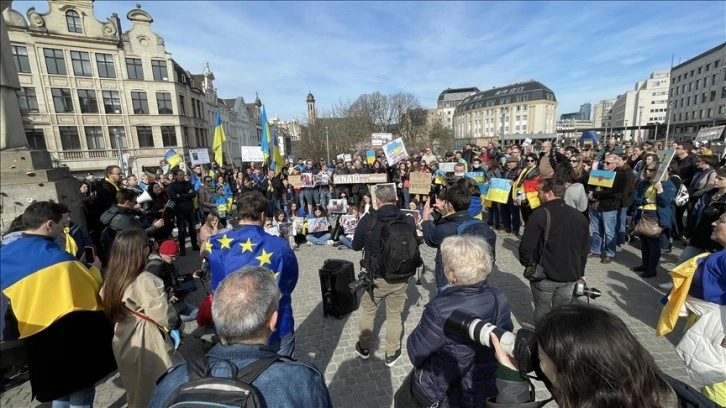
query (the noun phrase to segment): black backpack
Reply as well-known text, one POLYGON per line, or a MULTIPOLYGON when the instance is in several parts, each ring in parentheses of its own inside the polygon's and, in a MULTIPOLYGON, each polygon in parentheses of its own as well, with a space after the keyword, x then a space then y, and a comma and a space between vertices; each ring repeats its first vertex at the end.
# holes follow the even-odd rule
POLYGON ((264 398, 258 389, 252 384, 258 376, 276 361, 295 361, 287 357, 281 356, 271 356, 262 358, 240 369, 234 364, 228 360, 216 360, 209 363, 205 357, 191 359, 187 364, 187 369, 189 381, 175 388, 164 403, 165 408, 200 407, 267 407, 264 398), (232 373, 231 377, 211 377, 211 366, 216 364, 226 364, 232 373))
MULTIPOLYGON (((423 262, 420 254, 416 230, 407 220, 406 216, 402 214, 399 218, 386 222, 381 229, 381 252, 377 254, 368 254, 370 258, 369 266, 385 280, 403 280, 416 274, 416 270, 423 262)), ((377 222, 377 213, 373 213, 368 228, 368 235, 372 232, 377 222)))

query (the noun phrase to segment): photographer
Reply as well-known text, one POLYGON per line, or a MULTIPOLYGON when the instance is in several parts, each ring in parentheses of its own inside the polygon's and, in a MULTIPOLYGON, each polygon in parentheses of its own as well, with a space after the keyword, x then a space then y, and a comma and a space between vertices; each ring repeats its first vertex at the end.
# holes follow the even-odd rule
POLYGON ((402 315, 406 297, 406 291, 409 277, 415 274, 415 269, 421 262, 417 247, 420 243, 416 238, 416 228, 414 219, 403 214, 396 204, 397 198, 395 186, 389 184, 376 186, 376 201, 378 209, 363 216, 357 225, 351 248, 357 251, 364 250, 364 257, 361 263, 362 269, 366 269, 370 280, 368 288, 370 296, 364 294, 360 305, 359 338, 354 348, 358 356, 364 360, 370 357, 369 347, 377 308, 385 300, 387 326, 386 331, 386 341, 385 364, 391 368, 401 356, 401 340, 403 328, 402 315), (401 223, 410 227, 411 239, 415 240, 417 259, 409 259, 406 263, 414 267, 412 275, 396 280, 384 279, 400 271, 384 269, 390 259, 385 259, 384 255, 391 246, 398 243, 385 240, 381 232, 393 230, 393 223, 397 223, 396 230, 402 229, 401 223))
POLYGON ((463 308, 473 313, 483 321, 491 323, 504 330, 512 330, 513 326, 510 314, 509 302, 503 292, 490 286, 487 279, 492 269, 491 249, 482 237, 466 235, 461 237, 453 236, 445 239, 440 248, 446 278, 452 287, 433 298, 425 307, 420 322, 408 338, 407 347, 409 358, 414 367, 394 397, 395 407, 428 406, 439 401, 439 407, 471 407, 482 406, 481 402, 497 394, 495 379, 496 364, 493 350, 466 338, 461 338, 446 331, 443 323, 456 308, 463 308))
POLYGON ((587 221, 576 209, 567 205, 563 199, 566 190, 565 185, 550 179, 544 179, 538 192, 538 197, 543 205, 533 212, 529 223, 527 223, 519 246, 519 260, 522 266, 537 264, 543 268, 545 278, 538 281, 532 280, 530 284, 534 302, 534 315, 535 321, 552 308, 570 302, 575 283, 584 276, 589 244, 589 233, 587 221))
POLYGON ((471 201, 471 195, 466 182, 453 184, 447 187, 445 201, 437 200, 436 208, 432 208, 431 200, 427 201, 424 207, 423 220, 422 224, 424 242, 429 246, 437 249, 435 264, 435 280, 439 293, 450 286, 443 272, 440 246, 445 238, 457 235, 457 230, 460 225, 472 221, 477 223, 466 229, 470 233, 481 236, 486 239, 491 248, 495 247, 496 234, 483 222, 476 222, 474 218, 470 216, 468 211, 471 201), (428 220, 433 214, 435 221, 428 220))
MULTIPOLYGON (((609 312, 599 308, 581 304, 570 304, 556 308, 542 316, 536 326, 537 351, 531 350, 539 358, 539 367, 546 378, 550 391, 558 405, 563 408, 594 407, 678 407, 678 397, 669 384, 678 382, 664 375, 657 366, 652 356, 638 341, 621 319, 609 312)), ((497 403, 527 403, 529 385, 523 381, 510 381, 522 376, 517 372, 518 362, 507 354, 496 335, 491 334, 491 343, 496 352, 496 358, 507 370, 500 368, 497 373, 497 403), (503 380, 505 372, 509 381, 503 380), (505 393, 504 384, 509 386, 505 393)))

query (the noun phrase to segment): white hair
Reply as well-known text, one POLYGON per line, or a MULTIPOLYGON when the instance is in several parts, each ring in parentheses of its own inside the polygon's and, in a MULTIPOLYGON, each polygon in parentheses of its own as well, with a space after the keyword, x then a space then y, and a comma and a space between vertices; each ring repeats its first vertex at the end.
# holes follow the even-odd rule
POLYGON ((486 279, 491 272, 492 266, 491 248, 483 237, 472 235, 463 235, 461 236, 453 236, 445 238, 440 247, 444 272, 453 271, 457 285, 466 285, 476 283, 486 279))

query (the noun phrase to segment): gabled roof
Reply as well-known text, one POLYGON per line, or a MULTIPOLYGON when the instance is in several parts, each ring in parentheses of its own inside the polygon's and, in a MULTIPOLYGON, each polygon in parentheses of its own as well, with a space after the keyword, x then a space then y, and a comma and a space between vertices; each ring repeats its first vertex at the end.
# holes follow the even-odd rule
POLYGON ((511 84, 506 86, 494 88, 471 95, 465 98, 456 108, 456 113, 462 112, 487 106, 494 106, 512 103, 516 103, 516 97, 526 96, 526 101, 544 100, 547 99, 556 101, 554 92, 550 89, 538 81, 530 80, 530 81, 511 84), (548 99, 548 94, 552 96, 548 99))

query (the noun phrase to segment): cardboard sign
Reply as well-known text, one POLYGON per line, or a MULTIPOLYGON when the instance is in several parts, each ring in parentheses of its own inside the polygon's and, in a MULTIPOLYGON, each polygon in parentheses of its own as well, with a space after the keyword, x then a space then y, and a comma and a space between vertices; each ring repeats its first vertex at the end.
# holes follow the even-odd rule
POLYGON ((207 164, 211 162, 209 156, 208 150, 206 149, 190 149, 189 152, 192 165, 194 166, 203 164, 207 164))
POLYGON ((383 145, 392 141, 393 137, 392 133, 372 133, 371 138, 372 136, 372 146, 383 146, 383 145))
POLYGON ((289 184, 296 188, 301 188, 302 186, 301 175, 290 175, 289 174, 288 179, 289 184))
POLYGON ((409 157, 404 144, 402 138, 398 138, 384 145, 383 148, 384 153, 389 166, 393 166, 399 162, 408 158, 409 157))
POLYGON ((667 175, 667 170, 669 166, 675 155, 675 149, 668 149, 665 153, 663 159, 660 164, 657 172, 653 180, 662 181, 667 175))
POLYGON ((336 174, 333 178, 335 185, 344 184, 374 184, 383 183, 387 182, 387 174, 336 174))
POLYGON ((613 185, 616 173, 617 172, 612 171, 600 170, 592 170, 589 177, 588 182, 589 185, 599 186, 600 187, 611 188, 613 185))
POLYGON ((488 191, 487 196, 487 200, 500 203, 507 204, 511 190, 510 180, 497 178, 493 178, 490 182, 488 191))
POLYGON ((264 156, 260 146, 241 146, 241 160, 244 162, 264 162, 264 156))
POLYGON ((431 180, 432 182, 431 174, 426 172, 427 173, 412 172, 410 175, 410 181, 409 194, 429 194, 431 187, 431 180))

